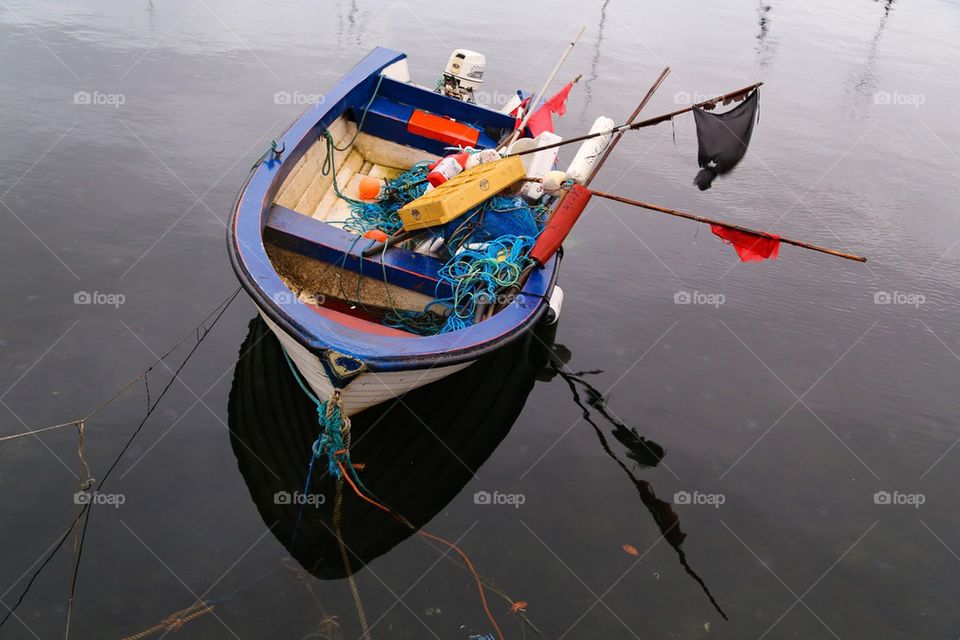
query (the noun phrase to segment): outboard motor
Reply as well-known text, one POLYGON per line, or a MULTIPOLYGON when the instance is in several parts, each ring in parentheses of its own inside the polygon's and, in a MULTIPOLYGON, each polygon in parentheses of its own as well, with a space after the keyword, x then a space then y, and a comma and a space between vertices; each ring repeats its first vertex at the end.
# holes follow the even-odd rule
POLYGON ((475 103, 475 92, 482 86, 486 63, 485 55, 474 51, 463 49, 457 49, 453 53, 444 71, 437 91, 443 94, 466 102, 475 103))

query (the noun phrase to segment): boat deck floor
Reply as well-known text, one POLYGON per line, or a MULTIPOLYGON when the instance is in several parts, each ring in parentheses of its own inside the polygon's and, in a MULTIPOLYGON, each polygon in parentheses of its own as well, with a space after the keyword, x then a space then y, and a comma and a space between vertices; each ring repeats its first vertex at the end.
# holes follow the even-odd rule
MULTIPOLYGON (((357 125, 343 116, 332 123, 329 129, 335 144, 333 161, 336 169, 336 181, 341 193, 349 198, 357 199, 360 180, 367 176, 379 179, 393 179, 419 161, 437 159, 430 154, 363 133, 357 134, 357 125)), ((293 169, 280 188, 275 203, 335 226, 342 226, 350 213, 349 204, 338 196, 334 188, 332 175, 323 173, 323 167, 327 160, 327 141, 321 137, 316 140, 293 169)))

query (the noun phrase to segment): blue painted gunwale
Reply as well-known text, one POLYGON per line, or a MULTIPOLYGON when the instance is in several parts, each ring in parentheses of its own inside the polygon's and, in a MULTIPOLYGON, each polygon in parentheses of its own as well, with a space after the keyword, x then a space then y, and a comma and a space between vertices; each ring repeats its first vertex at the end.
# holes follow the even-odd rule
MULTIPOLYGON (((369 101, 383 69, 407 56, 402 53, 378 46, 326 93, 323 103, 310 106, 278 139, 279 159, 267 158, 251 171, 231 212, 227 241, 231 263, 243 287, 262 311, 288 334, 313 353, 322 358, 331 351, 358 359, 371 371, 397 371, 450 365, 473 360, 506 344, 531 328, 547 309, 546 297, 552 290, 557 274, 558 256, 551 258, 545 266, 532 274, 520 295, 494 317, 463 330, 440 335, 412 338, 373 335, 338 324, 319 315, 298 301, 281 305, 276 301, 289 291, 274 269, 264 247, 263 234, 279 187, 299 159, 325 129, 344 112, 351 109, 358 114, 369 101)), ((435 113, 444 113, 467 123, 487 123, 494 128, 513 119, 486 108, 469 104, 410 86, 393 87, 386 77, 380 84, 390 86, 392 91, 403 92, 405 101, 432 106, 435 113)), ((421 148, 422 142, 405 140, 400 142, 421 148)))

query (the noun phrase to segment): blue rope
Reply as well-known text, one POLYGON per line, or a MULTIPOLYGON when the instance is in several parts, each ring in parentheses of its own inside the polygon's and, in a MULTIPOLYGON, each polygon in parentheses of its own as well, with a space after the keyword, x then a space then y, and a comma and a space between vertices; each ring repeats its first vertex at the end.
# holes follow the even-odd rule
MULTIPOLYGON (((307 386, 286 350, 282 349, 286 361, 300 388, 316 406, 320 433, 312 445, 310 459, 303 491, 304 496, 308 495, 317 460, 326 456, 329 476, 339 479, 341 475, 339 463, 342 463, 356 484, 372 495, 360 479, 350 459, 350 455, 344 440, 343 429, 348 423, 348 419, 343 415, 341 404, 333 399, 323 402, 307 386)), ((294 529, 291 545, 295 542, 306 504, 305 500, 300 506, 294 529)))
POLYGON ((438 297, 427 305, 423 312, 398 311, 387 315, 385 322, 388 326, 424 333, 445 333, 466 328, 473 325, 478 304, 494 303, 498 293, 511 286, 519 283, 519 278, 527 262, 527 256, 535 241, 536 237, 505 235, 475 248, 465 248, 452 258, 439 270, 437 288, 448 287, 454 292, 450 297, 438 297), (440 307, 447 313, 446 318, 432 311, 433 307, 440 307))
MULTIPOLYGON (((326 456, 328 460, 328 471, 331 476, 339 478, 340 472, 337 462, 345 462, 348 469, 354 471, 343 439, 342 428, 346 424, 346 419, 342 413, 342 406, 333 400, 321 401, 307 386, 286 350, 282 349, 285 359, 299 386, 316 406, 320 433, 312 446, 311 468, 317 458, 326 456)), ((309 488, 309 470, 307 486, 309 488)), ((352 471, 355 480, 359 480, 352 471)))

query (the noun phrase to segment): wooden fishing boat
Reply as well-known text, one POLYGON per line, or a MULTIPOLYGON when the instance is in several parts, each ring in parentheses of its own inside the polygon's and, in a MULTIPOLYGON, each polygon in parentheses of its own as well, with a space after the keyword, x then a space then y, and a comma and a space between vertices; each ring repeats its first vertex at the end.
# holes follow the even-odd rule
MULTIPOLYGON (((530 331, 547 313, 554 296, 554 317, 559 310, 555 292, 559 255, 553 255, 530 273, 518 295, 489 317, 460 330, 423 336, 383 324, 377 310, 421 311, 444 291, 438 273, 445 261, 399 246, 367 256, 364 251, 376 243, 342 227, 350 208, 342 196, 355 199, 362 177, 390 178, 424 160, 437 160, 452 147, 493 148, 517 126, 513 116, 410 83, 404 53, 377 47, 288 128, 250 174, 235 203, 228 229, 228 248, 235 273, 306 382, 322 402, 336 396, 348 416, 452 374, 530 331)), ((565 198, 548 199, 551 211, 565 198)), ((581 211, 586 202, 584 198, 576 204, 581 211)))

